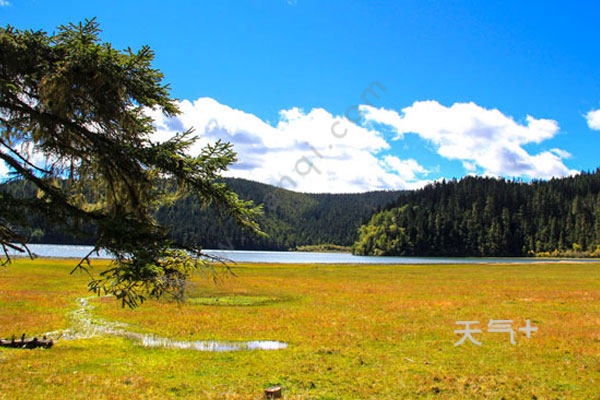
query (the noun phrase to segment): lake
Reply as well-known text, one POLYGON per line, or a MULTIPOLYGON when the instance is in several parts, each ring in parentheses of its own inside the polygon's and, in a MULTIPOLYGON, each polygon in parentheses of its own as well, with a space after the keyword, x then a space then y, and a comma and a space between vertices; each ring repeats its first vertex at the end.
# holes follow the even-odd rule
MULTIPOLYGON (((209 255, 227 259, 234 262, 267 263, 323 264, 475 264, 498 263, 511 263, 518 264, 538 262, 559 261, 598 262, 598 259, 568 259, 534 258, 457 258, 435 257, 389 257, 357 256, 347 253, 294 252, 274 251, 228 250, 208 250, 204 252, 209 255)), ((85 256, 92 250, 93 246, 75 245, 62 245, 32 244, 28 246, 35 255, 40 257, 61 258, 81 258, 85 256)), ((95 254, 90 258, 103 259, 110 258, 109 254, 100 251, 100 255, 95 254)), ((12 256, 16 252, 10 252, 12 256)))

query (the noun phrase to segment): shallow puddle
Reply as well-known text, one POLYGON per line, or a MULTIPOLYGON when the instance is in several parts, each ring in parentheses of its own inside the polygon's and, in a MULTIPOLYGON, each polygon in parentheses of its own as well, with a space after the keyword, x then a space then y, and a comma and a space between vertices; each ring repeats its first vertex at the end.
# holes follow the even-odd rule
POLYGON ((128 331, 127 324, 116 322, 109 322, 93 316, 92 311, 94 307, 88 300, 96 296, 76 299, 80 307, 69 313, 72 324, 72 328, 63 331, 47 332, 46 336, 53 337, 57 340, 75 340, 107 335, 126 338, 136 342, 143 347, 219 352, 253 350, 275 350, 287 348, 288 344, 283 342, 266 340, 260 341, 180 341, 148 334, 144 334, 128 331))
POLYGON ((231 351, 254 350, 274 350, 283 349, 287 347, 286 343, 275 341, 259 341, 237 342, 205 341, 177 341, 158 337, 146 336, 141 339, 141 344, 146 347, 154 347, 203 351, 214 351, 218 352, 231 351))

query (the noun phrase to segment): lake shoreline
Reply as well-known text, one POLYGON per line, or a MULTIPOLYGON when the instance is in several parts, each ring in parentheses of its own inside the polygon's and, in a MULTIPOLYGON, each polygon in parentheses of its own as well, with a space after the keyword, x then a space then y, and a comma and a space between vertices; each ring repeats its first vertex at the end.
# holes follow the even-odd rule
MULTIPOLYGON (((233 250, 219 250, 205 249, 204 253, 208 256, 223 260, 230 264, 296 264, 317 265, 321 264, 332 265, 459 265, 506 264, 510 265, 527 264, 552 263, 599 263, 600 259, 582 258, 502 257, 408 257, 373 256, 358 256, 346 253, 305 252, 289 251, 233 250)), ((37 258, 58 259, 69 259, 80 260, 88 255, 94 260, 112 260, 110 254, 102 251, 89 255, 93 248, 92 246, 71 245, 47 245, 33 244, 28 247, 37 258)), ((10 256, 16 258, 29 258, 25 253, 10 252, 10 256)))
MULTIPOLYGON (((295 265, 314 266, 318 265, 331 267, 340 266, 399 266, 404 267, 413 266, 480 266, 484 265, 507 266, 535 265, 546 264, 592 264, 596 263, 600 264, 600 259, 547 259, 541 260, 524 258, 526 259, 516 259, 508 262, 504 260, 500 261, 487 260, 478 261, 471 259, 462 262, 458 259, 451 261, 453 262, 443 261, 438 262, 429 260, 425 263, 401 263, 379 262, 360 263, 352 262, 295 262, 291 261, 287 262, 267 261, 232 261, 224 260, 229 268, 234 268, 245 266, 278 266, 295 265)), ((11 259, 18 260, 24 260, 41 261, 45 260, 54 261, 67 261, 71 260, 78 261, 83 257, 65 256, 42 256, 31 258, 27 256, 19 255, 11 255, 11 259)), ((112 261, 112 258, 95 257, 91 261, 107 262, 112 261)))

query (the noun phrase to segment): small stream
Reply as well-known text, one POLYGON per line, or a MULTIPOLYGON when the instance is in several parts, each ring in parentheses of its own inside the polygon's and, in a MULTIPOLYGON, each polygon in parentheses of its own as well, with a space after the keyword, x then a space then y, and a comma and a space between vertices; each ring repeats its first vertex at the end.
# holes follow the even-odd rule
POLYGON ((53 337, 57 340, 70 340, 83 339, 101 336, 113 336, 126 338, 135 342, 144 347, 218 352, 252 350, 275 350, 287 348, 287 343, 267 340, 259 341, 180 341, 149 334, 143 334, 126 330, 129 325, 119 322, 111 322, 93 316, 92 311, 95 307, 88 301, 96 296, 91 296, 77 299, 78 308, 68 314, 73 326, 66 330, 45 333, 44 336, 53 337))

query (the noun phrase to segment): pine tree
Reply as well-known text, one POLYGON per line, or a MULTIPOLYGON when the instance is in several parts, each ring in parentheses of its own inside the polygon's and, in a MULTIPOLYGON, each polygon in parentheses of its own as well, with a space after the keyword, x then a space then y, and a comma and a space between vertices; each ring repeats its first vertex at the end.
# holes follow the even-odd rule
MULTIPOLYGON (((152 67, 153 53, 146 45, 135 53, 130 48, 122 52, 99 40, 99 24, 93 20, 76 25, 60 26, 55 34, 20 30, 10 27, 0 28, 0 159, 10 168, 11 178, 32 183, 37 191, 35 197, 17 198, 3 191, 0 195, 0 243, 8 260, 7 247, 19 251, 27 251, 21 229, 26 222, 24 215, 41 214, 54 223, 75 231, 86 224, 93 224, 95 231, 95 250, 104 249, 113 255, 115 260, 108 269, 90 281, 90 289, 97 293, 110 293, 122 300, 123 305, 135 306, 149 297, 159 297, 167 293, 178 294, 191 269, 207 267, 199 247, 170 240, 166 227, 157 223, 153 216, 155 209, 191 193, 203 203, 215 205, 247 228, 258 231, 256 220, 260 211, 250 202, 240 200, 237 195, 217 180, 221 172, 237 158, 230 144, 219 142, 204 148, 200 155, 193 157, 186 152, 194 142, 193 131, 189 130, 161 143, 152 140, 153 124, 144 109, 154 108, 171 117, 179 112, 160 71, 152 67)), ((87 271, 89 255, 77 266, 87 271)))

